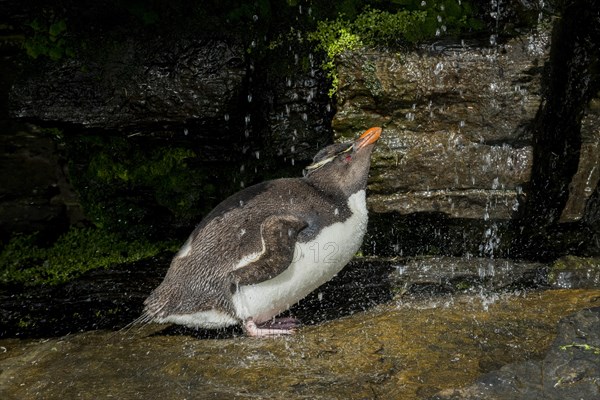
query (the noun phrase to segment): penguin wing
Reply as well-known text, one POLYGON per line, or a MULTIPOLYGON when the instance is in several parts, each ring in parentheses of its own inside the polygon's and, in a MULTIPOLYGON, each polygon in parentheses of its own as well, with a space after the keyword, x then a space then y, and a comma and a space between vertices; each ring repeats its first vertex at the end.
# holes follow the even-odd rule
POLYGON ((308 223, 304 220, 294 215, 274 215, 267 218, 260 226, 260 230, 262 245, 262 250, 258 255, 254 255, 247 263, 232 272, 233 281, 240 285, 256 284, 273 278, 285 270, 292 262, 297 237, 300 231, 307 227, 308 223))

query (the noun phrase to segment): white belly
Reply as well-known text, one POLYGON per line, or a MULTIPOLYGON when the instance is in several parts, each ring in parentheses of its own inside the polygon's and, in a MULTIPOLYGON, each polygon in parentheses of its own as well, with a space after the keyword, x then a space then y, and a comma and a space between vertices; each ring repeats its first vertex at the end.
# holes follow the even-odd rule
POLYGON ((339 222, 323 229, 314 240, 304 243, 297 243, 292 263, 284 272, 272 279, 258 284, 240 286, 233 297, 233 302, 237 317, 244 320, 249 318, 258 323, 263 322, 284 311, 332 278, 349 262, 361 245, 367 225, 367 213, 365 191, 361 190, 349 197, 348 204, 353 216, 343 222, 339 222))

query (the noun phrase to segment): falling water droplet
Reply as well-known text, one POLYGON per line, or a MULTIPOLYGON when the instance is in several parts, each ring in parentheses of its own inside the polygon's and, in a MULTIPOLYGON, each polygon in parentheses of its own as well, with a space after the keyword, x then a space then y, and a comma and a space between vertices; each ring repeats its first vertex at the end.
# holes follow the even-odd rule
POLYGON ((183 132, 186 137, 188 134, 189 133, 187 128, 184 128, 183 132))
POLYGON ((252 102, 252 95, 250 92, 247 97, 248 103, 252 102))
POLYGON ((245 170, 245 166, 243 163, 240 167, 240 172, 244 172, 245 170))
POLYGON ((254 16, 253 14, 253 18, 254 22, 258 21, 259 18, 258 15, 255 14, 254 16))
POLYGON ((494 190, 498 189, 499 185, 500 187, 499 178, 497 177, 495 178, 494 179, 492 183, 492 189, 494 190))
POLYGON ((230 116, 227 112, 224 116, 224 120, 227 121, 229 121, 230 117, 230 116))
POLYGON ((254 152, 256 159, 258 159, 260 158, 260 151, 255 151, 255 154, 254 152))
POLYGON ((512 205, 511 209, 516 212, 517 210, 518 212, 519 206, 519 201, 516 199, 514 199, 512 205))
POLYGON ((435 75, 439 75, 443 69, 444 67, 443 63, 441 61, 437 63, 435 67, 434 72, 435 75))

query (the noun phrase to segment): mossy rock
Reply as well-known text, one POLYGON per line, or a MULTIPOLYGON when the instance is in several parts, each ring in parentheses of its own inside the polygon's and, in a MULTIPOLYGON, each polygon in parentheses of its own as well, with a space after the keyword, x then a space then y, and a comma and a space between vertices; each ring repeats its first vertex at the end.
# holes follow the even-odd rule
POLYGON ((588 257, 582 257, 567 255, 556 260, 551 266, 548 275, 548 283, 555 288, 568 288, 572 289, 587 288, 600 288, 600 258, 588 257))
POLYGON ((91 228, 73 229, 60 237, 52 244, 46 247, 36 242, 36 235, 16 235, 7 244, 3 246, 0 252, 0 285, 14 285, 35 286, 45 284, 55 285, 69 281, 90 270, 112 268, 124 264, 152 257, 164 251, 176 251, 178 244, 173 241, 167 242, 151 242, 145 239, 130 240, 124 239, 122 235, 104 230, 91 228))

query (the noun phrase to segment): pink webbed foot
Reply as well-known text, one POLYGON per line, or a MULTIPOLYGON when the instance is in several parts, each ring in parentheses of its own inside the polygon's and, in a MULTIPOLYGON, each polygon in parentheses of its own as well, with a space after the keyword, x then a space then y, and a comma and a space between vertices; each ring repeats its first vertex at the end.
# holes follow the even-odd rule
POLYGON ((281 319, 277 319, 263 323, 258 325, 250 319, 244 322, 244 330, 249 336, 256 337, 290 335, 294 333, 296 328, 299 324, 298 320, 291 318, 283 318, 281 319))

